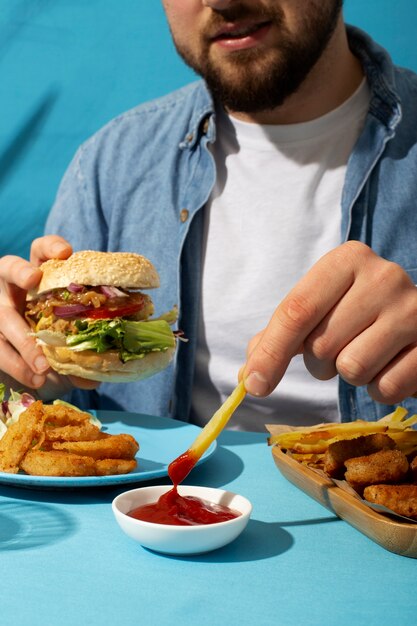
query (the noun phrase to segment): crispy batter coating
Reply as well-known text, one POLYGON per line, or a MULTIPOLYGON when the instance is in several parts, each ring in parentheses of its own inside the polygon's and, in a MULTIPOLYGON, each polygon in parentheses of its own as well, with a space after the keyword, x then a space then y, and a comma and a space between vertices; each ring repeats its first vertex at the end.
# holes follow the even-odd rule
POLYGON ((139 448, 137 441, 129 434, 111 435, 104 433, 90 421, 90 414, 79 411, 65 404, 45 405, 38 400, 22 413, 17 421, 11 425, 0 441, 0 470, 9 473, 17 473, 20 469, 31 475, 64 477, 89 476, 100 476, 129 473, 136 468, 137 463, 134 457, 139 448))
POLYGON ((93 424, 89 421, 85 421, 78 425, 69 425, 54 427, 50 428, 50 427, 45 428, 45 441, 89 441, 99 439, 105 436, 96 425, 93 424))
POLYGON ((357 490, 361 490, 366 486, 381 483, 390 483, 401 482, 406 479, 409 468, 409 464, 405 455, 399 450, 381 450, 370 455, 352 458, 345 461, 345 466, 347 470, 345 474, 345 478, 349 484, 357 490))
POLYGON ((80 455, 90 456, 96 459, 118 458, 119 459, 133 459, 139 448, 138 444, 132 436, 127 434, 121 434, 117 435, 108 435, 100 439, 92 441, 78 441, 54 442, 52 445, 53 450, 58 450, 65 451, 80 455))
POLYGON ((344 472, 345 461, 355 457, 360 457, 374 453, 384 449, 393 449, 396 445, 394 441, 390 436, 383 433, 375 433, 373 434, 361 436, 350 439, 339 440, 330 444, 324 456, 324 470, 330 477, 337 478, 341 478, 344 472))
POLYGON ((46 424, 51 427, 81 424, 82 423, 90 420, 91 415, 90 414, 73 408, 65 404, 55 404, 53 405, 44 405, 44 409, 46 416, 46 424))
POLYGON ((131 472, 137 467, 137 463, 135 459, 104 459, 100 460, 96 460, 95 463, 96 471, 97 475, 101 476, 108 475, 125 474, 131 472))
POLYGON ((124 474, 128 473, 135 469, 137 465, 136 460, 132 459, 114 459, 108 458, 99 460, 88 456, 53 450, 54 451, 30 451, 26 454, 21 463, 21 468, 27 473, 33 475, 67 477, 98 476, 124 474))
POLYGON ((417 483, 417 455, 413 457, 410 463, 410 472, 414 483, 417 483))
POLYGON ((29 451, 21 461, 21 468, 28 474, 42 476, 64 476, 68 477, 87 476, 92 476, 96 475, 95 460, 90 457, 72 454, 56 451, 29 451))
POLYGON ((367 501, 385 506, 396 513, 413 519, 417 519, 417 485, 411 484, 392 485, 380 484, 365 487, 363 495, 367 501))
POLYGON ((30 448, 39 442, 43 435, 43 426, 45 418, 42 401, 36 401, 27 408, 20 416, 18 421, 12 424, 4 435, 1 440, 0 467, 0 471, 11 473, 17 473, 22 459, 30 448))

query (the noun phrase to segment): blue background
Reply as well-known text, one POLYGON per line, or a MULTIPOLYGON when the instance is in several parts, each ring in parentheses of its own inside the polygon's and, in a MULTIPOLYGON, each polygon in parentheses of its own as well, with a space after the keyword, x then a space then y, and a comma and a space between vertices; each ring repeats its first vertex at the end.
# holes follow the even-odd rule
MULTIPOLYGON (((194 79, 194 75, 178 58, 172 45, 161 4, 158 0, 0 0, 0 213, 1 219, 0 254, 20 254, 28 257, 30 241, 41 234, 45 218, 54 198, 60 180, 78 145, 114 116, 144 101, 161 95, 194 79)), ((397 63, 417 70, 417 47, 415 43, 417 20, 417 0, 345 0, 345 20, 363 28, 389 50, 397 63)))

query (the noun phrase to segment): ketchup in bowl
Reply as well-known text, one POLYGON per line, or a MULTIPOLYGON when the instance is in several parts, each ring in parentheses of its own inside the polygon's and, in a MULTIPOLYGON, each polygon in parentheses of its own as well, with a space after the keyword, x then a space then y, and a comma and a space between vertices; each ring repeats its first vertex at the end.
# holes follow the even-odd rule
POLYGON ((188 450, 169 464, 168 473, 173 483, 173 488, 160 496, 156 502, 140 506, 128 512, 129 516, 139 520, 160 524, 181 526, 202 525, 213 524, 234 519, 239 516, 239 512, 220 504, 214 504, 194 496, 181 496, 177 489, 178 485, 188 474, 197 462, 190 450, 188 450))
POLYGON ((214 504, 194 496, 181 496, 174 485, 174 488, 161 495, 159 499, 154 503, 143 505, 135 508, 127 513, 128 516, 144 521, 161 524, 182 526, 186 526, 206 524, 213 524, 234 519, 240 515, 240 512, 219 504, 214 504))

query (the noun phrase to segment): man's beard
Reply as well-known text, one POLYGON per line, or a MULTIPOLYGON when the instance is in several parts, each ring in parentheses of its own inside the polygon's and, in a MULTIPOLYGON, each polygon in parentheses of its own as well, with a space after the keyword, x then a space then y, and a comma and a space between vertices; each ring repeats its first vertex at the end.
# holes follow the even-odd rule
POLYGON ((174 40, 177 51, 186 63, 198 74, 204 78, 214 98, 230 111, 252 113, 270 110, 281 105, 291 95, 296 92, 320 57, 328 44, 335 30, 344 0, 332 0, 325 10, 313 6, 309 15, 304 14, 303 19, 305 26, 303 34, 298 38, 293 38, 283 23, 282 11, 279 7, 261 8, 257 11, 246 7, 239 7, 219 12, 213 12, 211 22, 206 28, 207 33, 214 33, 227 22, 231 22, 254 18, 259 22, 271 21, 279 32, 279 38, 275 48, 265 48, 258 46, 229 53, 228 58, 222 62, 213 60, 210 54, 210 38, 202 36, 202 44, 198 56, 185 45, 180 45, 174 40))

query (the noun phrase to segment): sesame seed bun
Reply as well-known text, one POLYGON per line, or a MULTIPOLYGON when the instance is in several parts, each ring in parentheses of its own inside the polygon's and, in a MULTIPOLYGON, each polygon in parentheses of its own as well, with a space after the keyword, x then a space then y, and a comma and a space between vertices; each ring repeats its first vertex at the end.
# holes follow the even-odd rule
POLYGON ((117 252, 79 251, 73 254, 66 260, 52 259, 45 262, 40 266, 43 276, 37 287, 29 292, 27 297, 28 301, 35 298, 40 294, 54 289, 67 287, 71 283, 93 286, 108 285, 129 289, 149 289, 159 287, 159 276, 153 264, 146 258, 136 253, 117 252))

